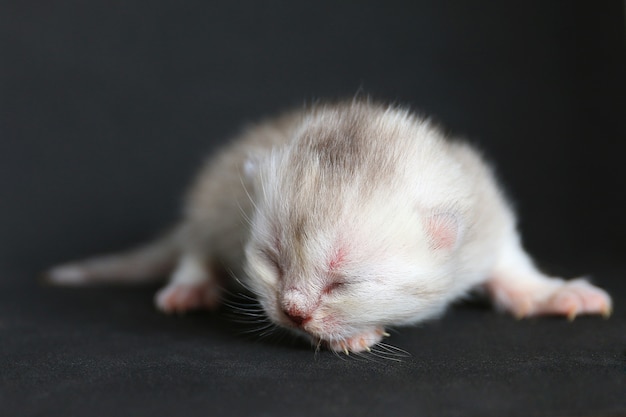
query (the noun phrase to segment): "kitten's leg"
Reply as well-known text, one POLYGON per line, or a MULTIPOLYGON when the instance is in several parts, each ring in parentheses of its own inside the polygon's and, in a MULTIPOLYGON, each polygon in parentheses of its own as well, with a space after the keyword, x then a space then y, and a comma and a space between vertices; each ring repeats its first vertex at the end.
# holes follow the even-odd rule
POLYGON ((205 309, 213 309, 219 306, 221 293, 220 286, 215 273, 209 265, 203 260, 196 256, 187 254, 181 258, 178 265, 174 271, 167 286, 160 290, 155 297, 155 303, 158 309, 166 313, 180 313, 192 310, 205 309))
POLYGON ((499 259, 490 277, 486 282, 485 286, 495 305, 499 308, 510 312, 517 318, 542 315, 563 315, 572 321, 577 315, 588 314, 600 314, 607 318, 611 313, 612 306, 610 296, 603 290, 592 285, 582 278, 568 281, 558 278, 549 277, 539 272, 522 248, 518 238, 514 235, 504 247, 499 259))

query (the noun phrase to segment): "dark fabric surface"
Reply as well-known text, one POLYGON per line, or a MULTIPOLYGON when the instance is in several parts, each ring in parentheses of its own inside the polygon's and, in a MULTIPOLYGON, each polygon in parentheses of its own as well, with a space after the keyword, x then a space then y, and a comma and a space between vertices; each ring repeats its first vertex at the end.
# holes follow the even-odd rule
MULTIPOLYGON (((175 317, 162 316, 153 310, 151 289, 56 289, 21 283, 2 287, 0 363, 1 402, 7 415, 167 416, 246 415, 317 416, 321 415, 554 416, 620 416, 626 411, 626 324, 624 286, 606 286, 616 296, 617 310, 612 319, 581 318, 570 324, 565 319, 538 319, 518 321, 478 305, 458 306, 440 320, 415 328, 396 328, 388 342, 412 353, 399 362, 377 358, 338 357, 325 350, 317 354, 306 344, 289 337, 258 337, 258 332, 246 333, 250 328, 235 323, 241 317, 228 310, 175 317)), ((622 277, 625 270, 603 270, 605 281, 622 277)))
POLYGON ((0 7, 0 378, 0 414, 14 416, 62 416, 258 415, 615 416, 626 415, 626 265, 623 260, 626 231, 624 191, 626 134, 624 2, 528 1, 376 2, 117 2, 96 0, 89 2, 1 2, 0 7), (160 314, 151 306, 155 288, 56 288, 39 285, 36 277, 47 266, 76 257, 118 249, 151 237, 177 219, 182 191, 205 156, 246 123, 313 99, 351 96, 358 91, 412 106, 477 144, 492 159, 519 212, 525 244, 548 271, 570 277, 588 273, 614 296, 615 312, 611 319, 584 317, 572 323, 556 318, 517 321, 477 302, 456 306, 443 319, 412 328, 394 329, 389 343, 411 353, 400 361, 338 356, 326 351, 317 352, 290 336, 265 337, 238 322, 241 317, 228 309, 173 318, 160 314))

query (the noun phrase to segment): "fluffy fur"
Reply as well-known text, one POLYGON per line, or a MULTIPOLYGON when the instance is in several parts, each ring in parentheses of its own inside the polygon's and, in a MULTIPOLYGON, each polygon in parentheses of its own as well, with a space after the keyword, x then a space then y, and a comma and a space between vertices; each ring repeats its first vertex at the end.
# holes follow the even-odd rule
POLYGON ((214 307, 220 302, 220 268, 244 276, 270 320, 338 351, 363 351, 382 340, 387 326, 416 323, 439 315, 449 303, 477 286, 483 287, 498 307, 520 317, 545 314, 561 314, 573 319, 578 314, 610 314, 611 300, 606 293, 582 280, 569 281, 548 277, 537 270, 521 246, 512 211, 504 199, 488 166, 469 145, 445 138, 439 130, 404 109, 359 101, 336 104, 320 104, 255 126, 209 161, 189 191, 183 222, 167 237, 149 247, 116 256, 53 268, 48 277, 59 285, 110 280, 114 278, 145 279, 173 261, 177 262, 168 285, 156 295, 156 305, 165 312, 214 307))

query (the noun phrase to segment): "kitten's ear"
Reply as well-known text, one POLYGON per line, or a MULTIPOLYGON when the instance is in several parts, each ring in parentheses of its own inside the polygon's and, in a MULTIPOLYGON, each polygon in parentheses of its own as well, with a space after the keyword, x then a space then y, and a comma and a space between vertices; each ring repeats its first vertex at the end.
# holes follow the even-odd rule
POLYGON ((247 180, 252 180, 257 177, 260 166, 266 155, 262 152, 249 152, 246 159, 244 162, 243 167, 243 172, 247 180))
POLYGON ((463 233, 463 229, 459 215, 451 212, 436 212, 425 218, 425 225, 424 225, 430 249, 437 251, 450 252, 457 248, 461 241, 463 233))

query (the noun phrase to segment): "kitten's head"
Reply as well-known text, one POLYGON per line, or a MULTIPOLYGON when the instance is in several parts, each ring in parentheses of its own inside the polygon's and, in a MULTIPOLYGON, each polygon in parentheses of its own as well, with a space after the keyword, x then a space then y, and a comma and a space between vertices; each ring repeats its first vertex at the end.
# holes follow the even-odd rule
POLYGON ((375 328, 409 323, 436 315, 446 306, 451 283, 447 267, 462 237, 462 222, 458 213, 449 207, 421 207, 414 193, 408 192, 405 179, 391 159, 366 167, 381 156, 361 155, 363 150, 355 140, 336 141, 341 135, 358 134, 367 139, 368 131, 346 133, 334 126, 332 133, 309 128, 294 142, 248 164, 247 173, 252 177, 254 206, 249 240, 246 246, 246 269, 251 287, 269 318, 275 323, 308 335, 315 341, 334 343, 375 328), (319 140, 320 135, 332 135, 328 141, 319 140))

